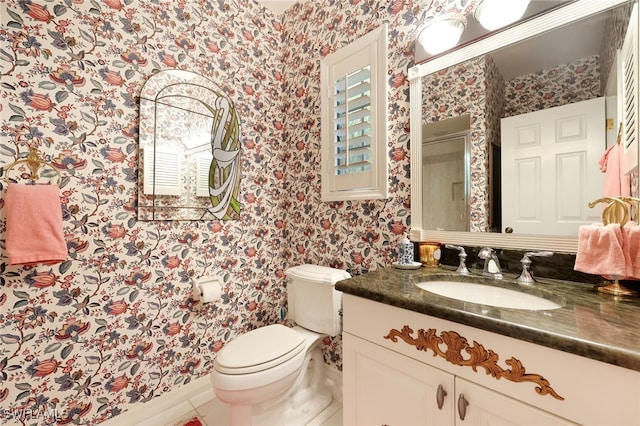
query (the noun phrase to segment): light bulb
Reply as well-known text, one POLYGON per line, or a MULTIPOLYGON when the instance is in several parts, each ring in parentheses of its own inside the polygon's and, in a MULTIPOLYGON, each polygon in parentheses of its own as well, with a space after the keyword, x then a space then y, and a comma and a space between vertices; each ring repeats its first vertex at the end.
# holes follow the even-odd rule
POLYGON ((429 53, 433 55, 447 50, 455 46, 458 42, 466 26, 466 19, 463 15, 449 14, 440 16, 432 21, 422 30, 418 36, 418 43, 429 53))
POLYGON ((474 16, 485 29, 492 31, 505 26, 514 22, 521 18, 529 5, 530 0, 481 0, 474 11, 474 16))

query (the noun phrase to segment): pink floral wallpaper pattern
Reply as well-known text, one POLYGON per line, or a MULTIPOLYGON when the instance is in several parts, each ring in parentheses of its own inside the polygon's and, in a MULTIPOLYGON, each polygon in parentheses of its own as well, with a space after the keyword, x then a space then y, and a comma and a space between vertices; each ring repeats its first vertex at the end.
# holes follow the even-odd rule
MULTIPOLYGON (((35 413, 20 419, 26 424, 46 424, 53 418, 45 413, 57 412, 57 424, 95 424, 208 373, 215 354, 233 336, 266 323, 282 321, 286 314, 283 270, 289 265, 282 252, 287 218, 279 208, 288 198, 276 170, 281 169, 283 103, 282 24, 251 1, 46 1, 3 1, 0 61, 2 80, 0 166, 6 166, 35 146, 62 173, 61 200, 69 259, 54 266, 17 267, 7 265, 4 250, 0 265, 0 423, 12 424, 21 409, 35 413), (246 208, 240 221, 142 222, 136 221, 138 128, 138 96, 147 77, 160 69, 191 69, 215 81, 238 106, 244 140, 242 194, 246 208), (225 283, 225 296, 217 303, 202 306, 191 299, 191 279, 212 274, 219 276, 225 283)), ((0 222, 0 238, 4 238, 4 214, 0 222)), ((0 207, 4 204, 4 181, 0 207)))
POLYGON ((572 62, 547 69, 534 73, 514 78, 506 83, 505 96, 504 116, 507 117, 587 100, 602 96, 600 82, 600 64, 598 55, 593 55, 572 62))

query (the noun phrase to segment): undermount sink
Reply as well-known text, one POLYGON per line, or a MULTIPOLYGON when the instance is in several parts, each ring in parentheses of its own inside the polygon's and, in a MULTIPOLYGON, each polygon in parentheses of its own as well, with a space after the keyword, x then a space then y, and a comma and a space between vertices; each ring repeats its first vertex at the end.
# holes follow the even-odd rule
POLYGON ((436 280, 438 281, 427 281, 416 284, 419 288, 442 296, 468 302, 497 307, 527 310, 548 310, 561 308, 562 305, 543 297, 516 290, 501 287, 467 282, 447 281, 436 280))

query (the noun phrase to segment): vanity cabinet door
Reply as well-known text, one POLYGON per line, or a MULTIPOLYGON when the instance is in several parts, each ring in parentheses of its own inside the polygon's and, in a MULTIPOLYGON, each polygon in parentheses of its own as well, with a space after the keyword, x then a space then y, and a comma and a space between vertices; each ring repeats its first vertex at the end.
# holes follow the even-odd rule
POLYGON ((352 426, 361 425, 452 425, 454 421, 453 414, 454 376, 450 374, 374 344, 345 332, 343 336, 343 377, 344 385, 343 406, 344 424, 352 426))
POLYGON ((455 382, 455 394, 454 398, 456 425, 534 425, 539 426, 562 425, 576 425, 576 424, 529 405, 463 379, 456 377, 455 382))

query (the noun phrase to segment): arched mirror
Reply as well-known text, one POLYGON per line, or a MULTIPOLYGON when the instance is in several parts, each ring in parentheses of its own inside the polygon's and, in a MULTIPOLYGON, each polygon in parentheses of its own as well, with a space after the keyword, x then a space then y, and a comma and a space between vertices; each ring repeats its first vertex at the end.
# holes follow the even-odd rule
MULTIPOLYGON (((409 70, 411 85, 411 158, 424 159, 424 150, 431 127, 452 118, 463 117, 470 128, 470 160, 468 168, 469 205, 456 213, 460 218, 467 214, 469 232, 459 232, 460 228, 433 226, 425 220, 423 211, 434 207, 425 203, 424 186, 437 186, 438 180, 425 181, 424 163, 411 161, 412 191, 412 239, 416 241, 438 241, 446 243, 573 252, 577 249, 577 228, 555 233, 549 225, 534 233, 523 227, 505 225, 509 218, 502 207, 506 205, 533 203, 537 197, 544 205, 551 194, 549 186, 540 185, 536 188, 519 183, 528 181, 527 169, 548 177, 547 172, 536 169, 535 163, 517 159, 520 175, 510 174, 509 169, 501 166, 508 162, 502 132, 511 116, 543 109, 542 104, 555 107, 576 103, 576 93, 588 100, 599 98, 603 112, 601 118, 581 120, 586 125, 596 123, 601 130, 598 147, 575 156, 579 149, 569 145, 586 127, 568 118, 579 114, 570 114, 561 127, 553 126, 550 132, 565 138, 568 151, 557 155, 552 162, 558 170, 577 170, 588 167, 599 174, 598 161, 609 144, 616 143, 618 126, 622 120, 622 79, 619 73, 624 68, 620 52, 627 29, 637 25, 637 0, 616 0, 601 2, 578 0, 469 44, 465 45, 417 65, 409 70), (501 183, 517 183, 515 196, 504 193, 501 183), (529 92, 519 90, 537 77, 547 79, 548 85, 532 83, 529 92), (587 50, 579 50, 574 41, 593 41, 587 50), (539 39, 547 40, 540 51, 536 46, 539 39), (605 117, 612 122, 607 131, 605 127, 605 117), (569 86, 574 92, 564 91, 569 86)), ((552 196, 564 204, 554 210, 578 212, 585 223, 599 221, 599 211, 588 208, 588 203, 602 191, 602 184, 591 180, 582 186, 596 192, 592 193, 574 191, 572 186, 578 175, 572 172, 564 185, 566 196, 552 196), (575 200, 577 205, 568 205, 575 200)), ((628 157, 633 164, 626 169, 637 178, 637 151, 629 150, 628 157)), ((630 100, 637 112, 637 85, 630 100)), ((531 142, 539 136, 532 130, 524 133, 531 142)), ((453 194, 451 181, 442 193, 453 194)), ((515 124, 520 129, 533 129, 533 126, 515 124)))
POLYGON ((241 209, 239 199, 241 147, 239 118, 231 100, 216 88, 215 84, 203 76, 192 72, 180 70, 166 70, 152 75, 143 86, 140 101, 139 175, 138 180, 138 220, 199 220, 208 219, 229 220, 238 219, 241 209))

